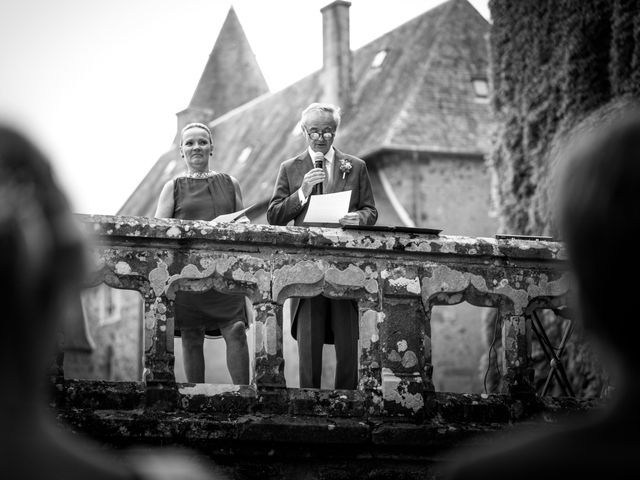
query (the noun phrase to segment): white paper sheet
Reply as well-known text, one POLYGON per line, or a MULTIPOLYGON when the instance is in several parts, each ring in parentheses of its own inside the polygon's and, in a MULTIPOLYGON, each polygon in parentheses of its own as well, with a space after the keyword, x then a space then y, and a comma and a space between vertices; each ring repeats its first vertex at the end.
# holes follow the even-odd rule
POLYGON ((238 219, 248 211, 253 209, 257 204, 255 203, 241 210, 227 214, 220 215, 211 221, 215 223, 232 223, 238 219))
POLYGON ((339 224, 338 220, 347 214, 351 197, 351 190, 328 194, 316 195, 311 195, 309 199, 309 206, 303 223, 322 223, 339 224))

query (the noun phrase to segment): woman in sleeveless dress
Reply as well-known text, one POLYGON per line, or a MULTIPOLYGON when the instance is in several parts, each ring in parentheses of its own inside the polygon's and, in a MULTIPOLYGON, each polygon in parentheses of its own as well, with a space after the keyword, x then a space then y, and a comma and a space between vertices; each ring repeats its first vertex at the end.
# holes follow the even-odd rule
MULTIPOLYGON (((205 292, 177 291, 175 302, 175 335, 182 337, 183 356, 187 381, 194 383, 204 383, 205 372, 203 347, 205 336, 222 336, 226 344, 228 369, 234 384, 249 384, 249 356, 245 329, 247 325, 244 296, 225 294, 210 290, 205 292)), ((236 179, 226 174, 215 172, 209 169, 209 161, 213 153, 212 135, 208 127, 201 123, 191 123, 182 128, 180 150, 188 169, 184 175, 168 181, 161 192, 155 216, 161 218, 173 218, 210 221, 243 208, 240 186, 236 179)), ((248 222, 247 217, 241 217, 238 222, 248 222)))

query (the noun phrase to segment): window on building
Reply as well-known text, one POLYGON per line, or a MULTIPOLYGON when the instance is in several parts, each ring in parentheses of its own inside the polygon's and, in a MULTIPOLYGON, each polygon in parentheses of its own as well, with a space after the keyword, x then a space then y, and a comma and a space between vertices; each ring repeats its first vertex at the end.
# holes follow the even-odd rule
POLYGON ((481 101, 484 100, 488 100, 489 96, 489 87, 488 82, 486 78, 473 78, 472 83, 476 99, 481 101))
POLYGON ((252 151, 252 147, 245 147, 241 152, 237 160, 237 162, 241 165, 245 163, 250 155, 252 151))
POLYGON ((378 52, 374 57, 371 63, 371 68, 372 68, 376 69, 381 67, 385 60, 388 52, 388 50, 384 49, 378 52))

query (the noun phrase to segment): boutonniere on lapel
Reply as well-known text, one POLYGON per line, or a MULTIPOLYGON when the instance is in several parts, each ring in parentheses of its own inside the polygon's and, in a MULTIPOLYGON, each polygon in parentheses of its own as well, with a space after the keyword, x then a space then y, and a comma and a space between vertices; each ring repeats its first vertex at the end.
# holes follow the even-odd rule
POLYGON ((350 160, 346 159, 340 159, 340 164, 339 168, 342 173, 342 178, 344 179, 346 175, 350 172, 352 168, 352 164, 350 160))

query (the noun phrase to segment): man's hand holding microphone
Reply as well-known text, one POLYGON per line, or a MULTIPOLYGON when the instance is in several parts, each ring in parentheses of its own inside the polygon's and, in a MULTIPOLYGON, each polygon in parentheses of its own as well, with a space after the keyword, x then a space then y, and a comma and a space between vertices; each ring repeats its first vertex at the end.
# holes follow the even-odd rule
MULTIPOLYGON (((323 194, 322 184, 325 180, 325 173, 323 169, 324 156, 322 152, 314 152, 313 159, 315 167, 305 174, 300 188, 306 199, 312 194, 323 194)), ((338 220, 341 225, 360 225, 360 215, 356 212, 349 212, 338 220)))
POLYGON ((322 194, 322 183, 325 179, 325 174, 323 169, 324 155, 320 152, 314 152, 313 160, 315 167, 305 174, 300 188, 305 197, 308 198, 310 194, 322 194), (319 192, 315 191, 313 187, 320 188, 319 192))

